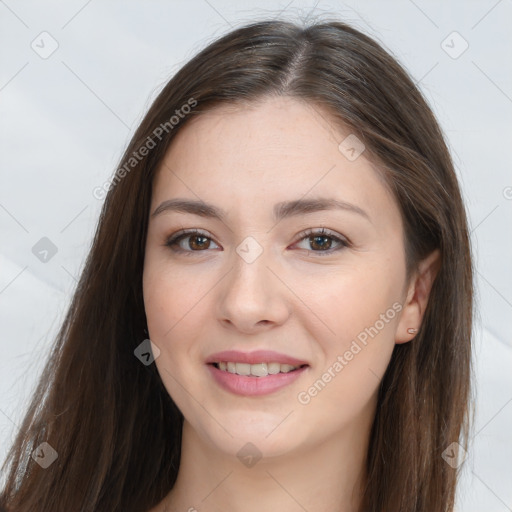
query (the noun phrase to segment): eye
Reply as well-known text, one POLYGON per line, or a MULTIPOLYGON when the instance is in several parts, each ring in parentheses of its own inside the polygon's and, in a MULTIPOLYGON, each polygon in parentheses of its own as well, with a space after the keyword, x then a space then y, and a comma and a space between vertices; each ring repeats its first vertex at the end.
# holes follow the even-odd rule
MULTIPOLYGON (((301 233, 299 242, 307 241, 310 247, 305 249, 309 252, 317 253, 321 256, 335 252, 350 246, 349 241, 340 235, 338 236, 323 228, 320 230, 311 229, 301 233), (339 246, 333 249, 333 242, 339 246)), ((207 234, 195 229, 192 229, 179 232, 173 235, 166 241, 165 246, 176 252, 183 253, 188 256, 211 248, 212 242, 217 245, 207 234), (181 245, 184 241, 185 248, 181 245)))
POLYGON ((350 244, 348 240, 341 236, 338 236, 323 228, 320 230, 311 229, 305 232, 301 233, 299 242, 305 241, 310 245, 305 249, 309 252, 318 253, 317 255, 322 256, 341 250, 349 246, 350 244), (332 249, 333 241, 338 244, 337 248, 332 249))
POLYGON ((169 238, 165 244, 169 248, 176 252, 185 253, 187 256, 194 252, 200 252, 205 249, 209 249, 211 244, 212 240, 207 234, 197 230, 192 229, 190 230, 181 231, 169 238), (189 242, 184 244, 189 248, 183 248, 182 243, 183 241, 187 241, 188 238, 189 242))

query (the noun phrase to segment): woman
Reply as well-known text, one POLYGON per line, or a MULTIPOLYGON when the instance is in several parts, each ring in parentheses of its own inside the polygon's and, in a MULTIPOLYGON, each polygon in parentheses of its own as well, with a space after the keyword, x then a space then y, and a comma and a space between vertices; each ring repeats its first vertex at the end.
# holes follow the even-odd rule
POLYGON ((109 187, 90 254, 55 347, 5 465, 7 480, 1 502, 8 511, 103 511, 228 510, 453 511, 459 446, 465 447, 468 432, 472 304, 472 268, 465 212, 450 156, 433 113, 403 68, 372 39, 342 22, 319 23, 305 28, 284 21, 267 21, 237 29, 208 46, 181 69, 163 89, 138 128, 109 187))

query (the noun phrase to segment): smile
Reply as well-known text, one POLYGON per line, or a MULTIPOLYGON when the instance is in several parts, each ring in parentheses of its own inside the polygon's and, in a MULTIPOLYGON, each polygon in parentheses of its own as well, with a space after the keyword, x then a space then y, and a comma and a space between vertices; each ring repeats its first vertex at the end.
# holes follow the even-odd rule
POLYGON ((288 364, 272 363, 260 363, 254 364, 226 362, 221 362, 217 363, 210 363, 206 365, 213 380, 223 390, 236 395, 247 396, 258 396, 267 395, 275 392, 290 385, 304 373, 308 371, 310 367, 306 364, 299 366, 293 366, 288 364))
POLYGON ((281 364, 277 362, 251 364, 247 363, 224 362, 214 363, 213 364, 217 369, 242 376, 261 377, 266 377, 269 375, 275 375, 281 373, 288 373, 307 365, 298 365, 294 366, 289 364, 281 364))

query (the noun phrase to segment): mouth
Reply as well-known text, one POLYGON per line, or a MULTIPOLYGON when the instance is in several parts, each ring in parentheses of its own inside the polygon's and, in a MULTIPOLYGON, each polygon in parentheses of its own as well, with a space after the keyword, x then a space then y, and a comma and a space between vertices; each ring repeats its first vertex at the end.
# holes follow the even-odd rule
POLYGON ((208 363, 220 371, 247 377, 263 378, 270 375, 285 374, 295 372, 310 365, 304 364, 298 365, 284 364, 277 362, 264 362, 253 364, 228 361, 220 361, 218 362, 208 363))
POLYGON ((307 373, 310 367, 308 364, 292 365, 287 363, 269 362, 255 363, 244 363, 228 361, 220 361, 218 362, 211 362, 206 365, 214 382, 224 390, 234 395, 258 397, 275 393, 291 385, 304 374, 307 373))
POLYGON ((299 359, 288 354, 263 349, 250 352, 237 350, 228 350, 209 355, 205 362, 213 381, 224 390, 236 395, 257 397, 274 393, 291 385, 302 376, 308 373, 310 366, 306 360, 299 359))

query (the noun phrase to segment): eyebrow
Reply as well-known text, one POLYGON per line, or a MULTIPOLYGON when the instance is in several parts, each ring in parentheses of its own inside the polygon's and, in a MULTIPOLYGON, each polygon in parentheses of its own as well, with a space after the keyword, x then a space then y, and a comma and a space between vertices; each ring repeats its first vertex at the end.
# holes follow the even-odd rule
MULTIPOLYGON (((286 218, 328 210, 342 210, 358 214, 371 222, 370 216, 361 208, 353 204, 333 198, 320 198, 302 199, 281 202, 276 204, 273 209, 273 213, 274 221, 278 222, 286 218)), ((150 217, 153 218, 165 212, 177 212, 193 214, 201 217, 217 219, 224 223, 227 216, 227 212, 220 208, 211 204, 201 201, 190 199, 177 198, 163 201, 155 210, 150 217)))

